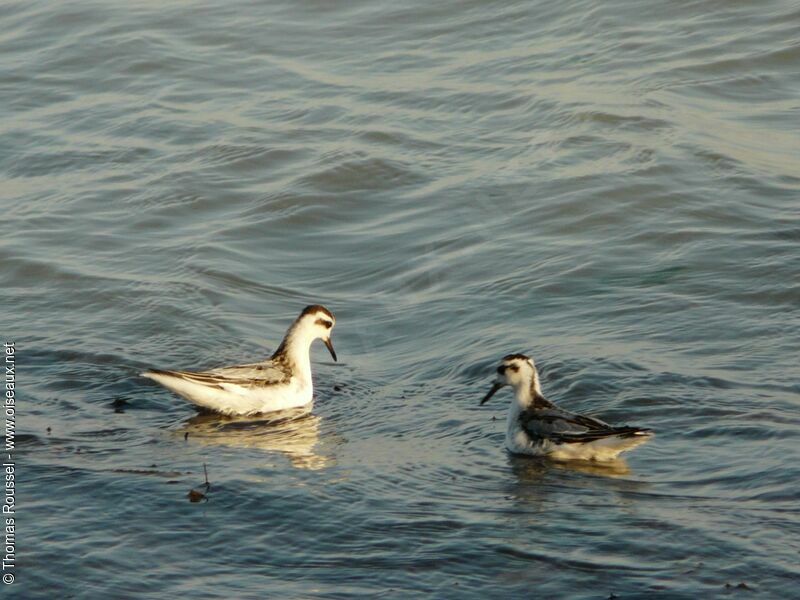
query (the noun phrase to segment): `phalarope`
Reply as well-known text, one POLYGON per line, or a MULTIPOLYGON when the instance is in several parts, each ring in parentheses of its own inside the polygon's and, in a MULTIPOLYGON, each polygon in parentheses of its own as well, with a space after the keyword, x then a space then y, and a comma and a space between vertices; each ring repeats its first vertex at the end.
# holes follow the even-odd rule
POLYGON ((335 321, 333 314, 320 304, 306 307, 289 328, 280 345, 270 359, 258 363, 218 368, 202 372, 177 371, 152 369, 140 374, 153 380, 200 407, 227 415, 249 415, 289 409, 307 405, 313 401, 313 389, 309 351, 311 343, 317 339, 322 339, 334 360, 338 360, 330 338, 335 321))
POLYGON ((537 370, 532 359, 522 354, 511 354, 504 357, 497 369, 497 375, 493 386, 479 404, 483 405, 503 386, 513 386, 515 396, 511 403, 507 419, 506 446, 511 453, 538 456, 546 456, 559 460, 612 460, 620 454, 648 440, 652 435, 652 430, 629 426, 615 427, 595 418, 577 414, 564 410, 544 398, 542 394, 537 370))

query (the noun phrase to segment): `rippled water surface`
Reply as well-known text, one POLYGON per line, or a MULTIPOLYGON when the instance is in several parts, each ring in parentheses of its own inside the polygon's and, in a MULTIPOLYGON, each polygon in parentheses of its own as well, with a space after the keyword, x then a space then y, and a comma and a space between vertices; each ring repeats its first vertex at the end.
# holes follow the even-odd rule
POLYGON ((800 575, 800 379, 797 365, 800 334, 800 10, 796 2, 675 1, 455 2, 55 2, 4 2, 0 35, 1 335, 17 343, 19 512, 17 581, 8 591, 20 598, 310 598, 383 597, 494 598, 797 597, 800 575), (136 374, 145 366, 202 367, 257 360, 275 348, 289 322, 308 302, 324 303, 337 315, 335 364, 320 343, 312 349, 317 402, 311 415, 284 423, 211 419, 136 374), (540 363, 546 396, 574 410, 656 429, 657 437, 614 466, 562 465, 510 457, 501 447, 508 391, 479 409, 498 357, 510 352, 529 352, 540 363), (211 485, 205 502, 189 503, 189 489, 205 490, 204 463, 211 485))

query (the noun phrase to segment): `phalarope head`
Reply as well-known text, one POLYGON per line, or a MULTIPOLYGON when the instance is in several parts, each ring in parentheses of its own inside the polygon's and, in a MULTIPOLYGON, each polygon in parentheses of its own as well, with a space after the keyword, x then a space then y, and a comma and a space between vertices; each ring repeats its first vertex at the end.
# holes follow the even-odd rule
POLYGON ((332 330, 335 324, 335 318, 331 311, 320 305, 310 305, 305 308, 297 319, 297 326, 304 330, 311 340, 316 339, 321 339, 329 351, 334 361, 337 361, 337 356, 332 343, 331 338, 332 330))
POLYGON ((480 406, 485 403, 499 390, 505 386, 511 386, 517 391, 521 389, 529 389, 532 387, 538 388, 538 376, 534 362, 531 358, 523 354, 509 354, 502 359, 501 363, 496 370, 497 374, 494 382, 491 388, 481 401, 480 406))

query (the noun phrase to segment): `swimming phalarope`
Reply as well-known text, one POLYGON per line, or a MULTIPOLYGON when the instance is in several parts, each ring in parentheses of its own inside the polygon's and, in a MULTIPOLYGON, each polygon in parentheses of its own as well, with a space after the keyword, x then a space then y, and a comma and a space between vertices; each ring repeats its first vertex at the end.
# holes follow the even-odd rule
POLYGON ((559 460, 612 460, 619 454, 648 440, 652 435, 652 430, 628 426, 614 427, 598 419, 569 412, 558 407, 542 396, 538 373, 532 359, 522 354, 511 354, 504 357, 497 369, 497 376, 491 389, 481 401, 481 406, 504 386, 513 386, 515 394, 507 417, 506 446, 511 453, 538 456, 546 456, 559 460))
POLYGON ((313 389, 309 351, 311 343, 318 338, 323 340, 334 360, 338 360, 330 338, 335 321, 333 314, 323 306, 313 305, 305 308, 300 315, 289 328, 279 347, 268 360, 258 363, 218 368, 202 372, 174 371, 152 369, 140 374, 155 381, 200 407, 227 415, 248 415, 289 409, 307 405, 312 402, 313 389))

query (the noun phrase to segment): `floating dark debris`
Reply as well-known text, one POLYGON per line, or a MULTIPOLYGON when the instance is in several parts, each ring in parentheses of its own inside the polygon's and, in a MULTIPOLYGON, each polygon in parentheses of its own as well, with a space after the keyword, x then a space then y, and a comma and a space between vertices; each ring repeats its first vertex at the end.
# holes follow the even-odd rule
POLYGON ((208 501, 207 495, 210 490, 210 483, 208 479, 208 476, 206 464, 203 463, 205 480, 204 484, 205 488, 205 492, 202 492, 195 489, 191 489, 188 493, 188 497, 190 502, 194 503, 199 502, 203 500, 208 501))
POLYGON ((744 582, 740 582, 739 584, 735 585, 728 583, 725 584, 725 588, 728 589, 732 589, 751 590, 753 589, 744 582))
POLYGON ((111 406, 116 413, 125 413, 124 408, 130 403, 124 398, 120 397, 112 400, 111 406))

